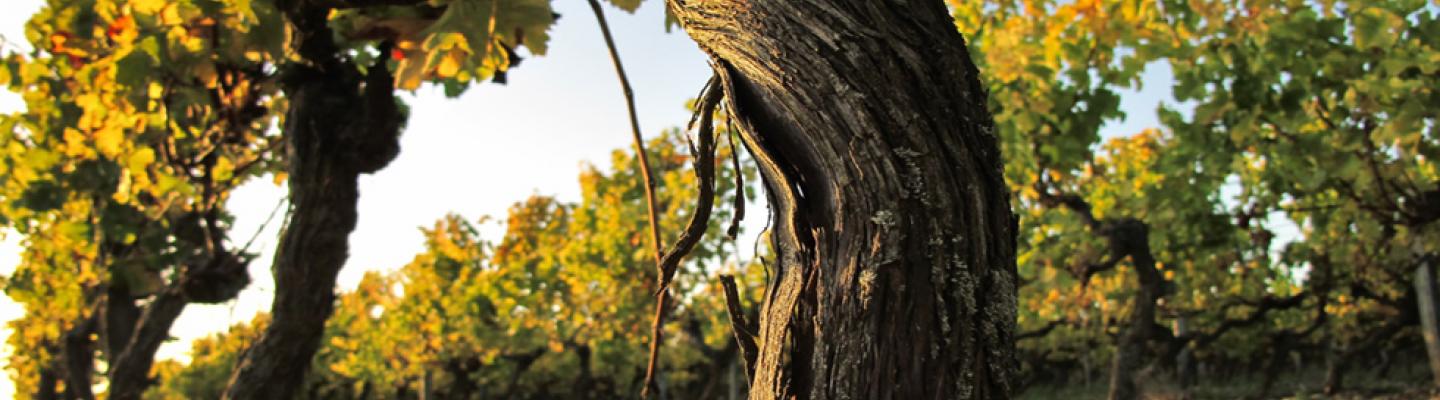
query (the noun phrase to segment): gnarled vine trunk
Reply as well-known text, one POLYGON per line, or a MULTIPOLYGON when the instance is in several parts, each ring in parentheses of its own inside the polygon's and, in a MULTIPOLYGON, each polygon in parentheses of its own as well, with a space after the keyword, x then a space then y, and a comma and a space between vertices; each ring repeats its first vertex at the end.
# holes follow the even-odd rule
POLYGON ((1123 219, 1103 223, 1104 228, 1100 229, 1102 235, 1107 236, 1116 261, 1124 256, 1129 258, 1136 273, 1139 290, 1135 298, 1129 327, 1123 333, 1117 346, 1117 353, 1112 363, 1108 396, 1109 400, 1131 400, 1139 398, 1141 394, 1136 381, 1136 375, 1142 364, 1148 345, 1155 335, 1156 302, 1164 295, 1164 279, 1158 269, 1148 242, 1148 225, 1136 219, 1123 219))
MULTIPOLYGON (((295 396, 322 339, 325 323, 334 308, 336 279, 348 256, 348 237, 357 222, 358 176, 384 168, 398 152, 398 134, 404 119, 393 95, 393 80, 382 57, 365 73, 335 45, 327 20, 329 8, 301 0, 277 0, 277 6, 293 26, 292 44, 304 61, 287 66, 283 89, 290 104, 285 119, 290 195, 293 211, 272 264, 276 288, 270 323, 258 341, 249 348, 232 375, 224 399, 287 399, 295 396)), ((388 55, 390 50, 383 46, 379 54, 388 55)))
POLYGON ((1006 398, 1013 395, 1016 296, 1015 227, 985 95, 963 42, 941 1, 739 0, 670 0, 670 5, 690 36, 711 55, 746 144, 760 165, 775 215, 773 235, 777 258, 759 323, 759 353, 751 388, 751 399, 917 399, 1006 398))
MULTIPOLYGON (((110 385, 107 398, 113 400, 140 400, 150 383, 150 373, 156 353, 165 340, 169 339, 169 332, 174 323, 187 305, 187 301, 178 288, 169 288, 156 296, 145 309, 139 321, 129 321, 129 328, 135 331, 124 334, 125 340, 122 348, 111 351, 115 356, 110 367, 110 385)), ((129 300, 112 298, 111 301, 127 301, 129 300)))

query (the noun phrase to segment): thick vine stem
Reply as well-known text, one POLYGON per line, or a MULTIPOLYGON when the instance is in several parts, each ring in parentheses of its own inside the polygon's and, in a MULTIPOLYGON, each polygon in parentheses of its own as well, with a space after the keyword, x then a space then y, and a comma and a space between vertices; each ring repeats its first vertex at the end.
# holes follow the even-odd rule
POLYGON ((222 398, 236 400, 293 398, 300 389, 313 357, 321 345, 325 323, 334 308, 336 279, 349 254, 348 236, 357 224, 358 179, 361 174, 376 172, 390 162, 398 148, 397 141, 405 116, 396 103, 384 68, 371 68, 366 74, 353 60, 343 57, 327 22, 330 10, 305 1, 276 0, 276 5, 293 27, 292 45, 300 62, 285 65, 281 85, 289 102, 282 129, 286 138, 290 196, 294 211, 283 230, 272 268, 275 280, 275 296, 271 308, 271 323, 238 361, 222 398))

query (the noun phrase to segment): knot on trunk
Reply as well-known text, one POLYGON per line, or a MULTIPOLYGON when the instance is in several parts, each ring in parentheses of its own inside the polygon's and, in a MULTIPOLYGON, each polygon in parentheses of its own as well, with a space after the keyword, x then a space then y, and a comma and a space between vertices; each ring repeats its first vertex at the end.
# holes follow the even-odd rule
POLYGON ((186 272, 184 280, 181 284, 181 289, 186 298, 193 302, 207 304, 212 304, 225 302, 237 297, 239 292, 251 282, 248 273, 248 261, 235 254, 227 252, 222 252, 213 257, 209 262, 193 267, 186 272))
POLYGON ((353 120, 348 139, 351 148, 349 154, 352 158, 352 164, 359 173, 373 173, 387 166, 399 153, 399 139, 406 116, 394 94, 394 79, 387 65, 392 44, 388 40, 379 46, 380 55, 367 70, 360 88, 362 107, 362 115, 353 120))

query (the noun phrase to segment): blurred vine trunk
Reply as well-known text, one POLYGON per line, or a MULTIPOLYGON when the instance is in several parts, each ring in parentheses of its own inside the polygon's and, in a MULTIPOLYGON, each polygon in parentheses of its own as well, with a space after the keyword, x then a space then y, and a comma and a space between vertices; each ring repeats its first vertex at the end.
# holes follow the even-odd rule
POLYGON ((129 333, 124 334, 125 341, 110 350, 115 355, 108 372, 110 385, 107 398, 114 400, 138 400, 142 398, 145 390, 152 382, 150 375, 156 353, 161 345, 170 338, 169 331, 188 303, 180 288, 176 286, 159 293, 145 308, 139 321, 131 320, 128 327, 114 327, 118 329, 131 329, 129 333))
POLYGON ((39 377, 36 391, 33 395, 33 398, 39 400, 59 400, 60 396, 59 387, 60 378, 56 371, 57 367, 53 361, 51 366, 46 366, 39 371, 39 377))
POLYGON ((688 34, 710 55, 746 146, 760 165, 774 217, 772 239, 777 255, 759 321, 759 354, 751 386, 750 399, 914 399, 1008 398, 1014 396, 1016 292, 1015 229, 995 134, 978 73, 946 7, 939 1, 738 0, 668 1, 688 34))
POLYGON ((141 310, 136 304, 135 299, 124 280, 119 274, 112 272, 104 301, 104 314, 101 320, 102 325, 100 331, 105 344, 104 353, 107 359, 116 359, 130 340, 136 324, 139 320, 141 315, 141 310))
POLYGON ((1118 344, 1117 353, 1112 365, 1108 398, 1112 400, 1132 400, 1141 397, 1136 382, 1136 376, 1145 357, 1148 345, 1155 335, 1156 302, 1164 295, 1164 279, 1156 266, 1156 261, 1148 244, 1149 228, 1144 222, 1134 219, 1124 219, 1106 224, 1101 233, 1110 238, 1109 242, 1114 254, 1127 256, 1131 260, 1139 287, 1139 292, 1135 299, 1129 327, 1122 335, 1118 344))
POLYGON ((721 377, 726 375, 728 370, 738 363, 744 363, 739 359, 740 351, 739 347, 734 340, 728 340, 718 348, 711 347, 704 342, 704 336, 699 319, 691 318, 685 322, 686 337, 690 339, 696 350, 703 356, 702 361, 694 364, 689 368, 693 375, 701 378, 684 387, 673 388, 678 392, 674 397, 679 398, 702 400, 723 398, 720 387, 725 382, 721 377))
MULTIPOLYGON (((91 337, 96 331, 99 304, 95 303, 87 309, 91 311, 73 326, 62 334, 62 353, 60 357, 64 364, 64 398, 86 400, 95 398, 92 388, 93 383, 95 342, 91 337)), ((84 298, 91 299, 96 296, 91 289, 87 289, 84 298)))
MULTIPOLYGON (((223 398, 237 400, 294 398, 321 343, 326 319, 332 314, 335 300, 335 281, 348 256, 348 237, 357 222, 358 178, 361 173, 374 173, 389 163, 398 152, 398 135, 405 118, 394 97, 394 81, 385 64, 389 58, 380 56, 366 73, 334 43, 334 35, 327 23, 328 6, 297 0, 276 0, 276 5, 292 26, 291 46, 297 50, 299 61, 282 66, 282 87, 289 102, 284 128, 291 214, 272 263, 275 284, 275 295, 270 313, 273 318, 260 338, 245 353, 232 375, 223 398)), ((379 54, 388 55, 390 50, 383 45, 379 54)))

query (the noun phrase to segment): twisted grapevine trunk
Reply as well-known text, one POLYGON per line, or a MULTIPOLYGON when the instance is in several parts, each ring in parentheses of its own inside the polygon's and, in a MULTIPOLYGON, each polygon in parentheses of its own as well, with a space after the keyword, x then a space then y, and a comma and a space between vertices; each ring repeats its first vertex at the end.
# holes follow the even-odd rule
POLYGON ((761 166, 775 218, 773 238, 778 257, 760 320, 759 353, 752 384, 751 399, 928 399, 1007 398, 1013 394, 1016 296, 1015 229, 992 123, 974 65, 943 4, 937 0, 670 0, 670 6, 694 40, 712 57, 746 143, 761 166))
POLYGON ((398 152, 398 134, 404 119, 393 97, 393 82, 382 57, 365 74, 336 46, 326 20, 329 8, 296 0, 280 0, 276 2, 294 28, 293 44, 303 61, 285 67, 284 90, 290 104, 283 129, 286 136, 290 194, 293 211, 272 264, 276 287, 270 322, 260 339, 248 349, 230 380, 225 399, 293 399, 320 344, 325 322, 333 310, 335 281, 348 256, 348 237, 357 222, 358 175, 374 172, 388 164, 398 152))

